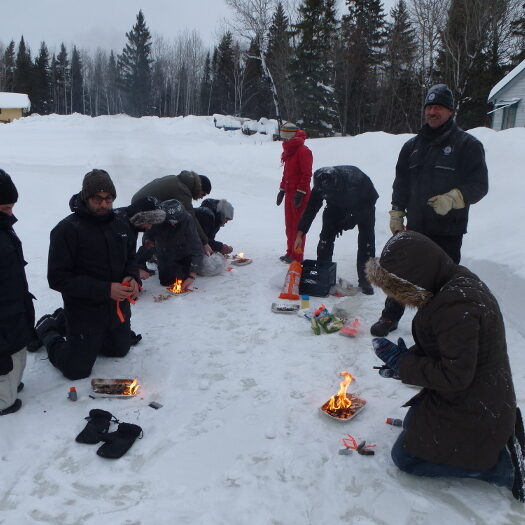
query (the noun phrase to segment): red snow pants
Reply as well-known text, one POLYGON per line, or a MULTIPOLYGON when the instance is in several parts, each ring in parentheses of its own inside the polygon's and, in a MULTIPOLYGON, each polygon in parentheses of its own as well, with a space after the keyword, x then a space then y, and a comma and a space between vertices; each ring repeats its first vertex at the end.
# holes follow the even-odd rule
POLYGON ((302 262, 303 260, 306 235, 303 235, 301 250, 301 254, 294 251, 294 245, 297 234, 297 228, 302 215, 307 205, 310 194, 310 191, 305 195, 300 206, 295 208, 294 203, 294 198, 296 194, 295 188, 293 191, 287 191, 285 194, 285 226, 287 241, 287 246, 286 255, 297 261, 302 262))

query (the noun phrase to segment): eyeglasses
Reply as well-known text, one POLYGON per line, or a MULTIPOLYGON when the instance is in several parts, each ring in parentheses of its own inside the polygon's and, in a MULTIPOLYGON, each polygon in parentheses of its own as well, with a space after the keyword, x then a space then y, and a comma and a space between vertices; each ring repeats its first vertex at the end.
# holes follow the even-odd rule
POLYGON ((103 197, 96 195, 93 196, 89 198, 94 202, 94 203, 98 205, 102 204, 103 201, 108 204, 110 204, 114 201, 114 197, 111 195, 106 196, 108 197, 103 197))

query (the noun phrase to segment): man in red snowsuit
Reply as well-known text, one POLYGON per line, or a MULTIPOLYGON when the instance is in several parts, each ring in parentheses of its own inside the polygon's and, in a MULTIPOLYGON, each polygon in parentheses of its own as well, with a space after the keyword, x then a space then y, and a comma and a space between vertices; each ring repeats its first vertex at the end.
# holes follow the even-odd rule
POLYGON ((285 197, 285 222, 287 241, 287 253, 279 258, 284 262, 289 263, 294 260, 302 262, 305 242, 304 235, 300 252, 294 250, 294 244, 297 233, 297 228, 302 214, 307 205, 310 194, 310 183, 312 175, 312 169, 313 159, 311 150, 304 143, 307 134, 291 122, 285 122, 280 130, 280 135, 283 140, 283 152, 281 158, 284 168, 276 203, 279 207, 285 197))

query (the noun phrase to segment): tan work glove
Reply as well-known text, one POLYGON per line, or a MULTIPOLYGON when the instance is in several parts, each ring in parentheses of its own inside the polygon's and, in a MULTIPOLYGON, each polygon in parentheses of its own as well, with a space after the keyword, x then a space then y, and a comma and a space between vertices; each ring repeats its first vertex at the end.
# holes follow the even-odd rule
POLYGON ((404 230, 404 220, 405 212, 401 210, 389 210, 390 218, 390 229, 393 235, 399 232, 404 230))
POLYGON ((431 206, 437 214, 445 216, 452 209, 461 209, 465 207, 465 203, 462 195, 459 189, 455 188, 444 194, 431 197, 426 203, 431 206))

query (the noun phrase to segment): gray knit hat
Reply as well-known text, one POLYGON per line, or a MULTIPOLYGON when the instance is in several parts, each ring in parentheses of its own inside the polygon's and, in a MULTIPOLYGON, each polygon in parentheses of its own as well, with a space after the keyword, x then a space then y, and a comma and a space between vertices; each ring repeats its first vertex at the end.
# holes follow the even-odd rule
POLYGON ((217 204, 217 212, 221 215, 223 219, 227 219, 232 220, 234 216, 234 209, 232 205, 226 200, 225 199, 221 199, 217 204))
POLYGON ((436 84, 429 89, 426 96, 424 107, 428 105, 438 105, 446 107, 450 110, 454 111, 454 101, 452 91, 444 84, 436 84))
POLYGON ((81 193, 81 199, 85 202, 94 195, 99 192, 106 192, 113 196, 114 200, 116 197, 116 189, 109 175, 105 170, 97 169, 93 169, 84 176, 81 193))

